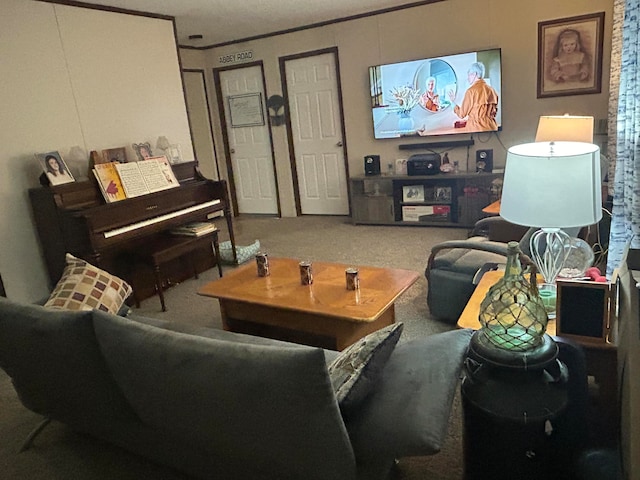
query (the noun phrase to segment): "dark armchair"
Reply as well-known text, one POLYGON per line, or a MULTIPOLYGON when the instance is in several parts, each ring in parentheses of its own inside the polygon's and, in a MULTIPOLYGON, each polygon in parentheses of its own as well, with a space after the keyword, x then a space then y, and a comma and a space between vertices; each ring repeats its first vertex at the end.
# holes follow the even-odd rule
POLYGON ((508 241, 519 241, 523 252, 528 252, 529 235, 535 230, 508 223, 500 217, 487 217, 476 222, 469 239, 447 241, 437 244, 432 248, 425 271, 425 275, 428 282, 427 302, 431 313, 436 319, 455 324, 473 292, 482 272, 495 268, 506 261, 507 245, 508 241))
MULTIPOLYGON (((434 246, 429 257, 425 272, 428 283, 427 301, 431 314, 437 319, 455 324, 465 307, 483 273, 488 270, 495 269, 498 265, 506 263, 507 245, 509 241, 518 241, 522 252, 521 261, 531 263, 529 256, 529 245, 530 237, 537 229, 512 224, 498 216, 480 219, 475 225, 468 239, 462 240, 445 241, 434 246)), ((568 234, 583 239, 593 247, 600 244, 601 233, 598 224, 589 227, 565 229, 568 234)))

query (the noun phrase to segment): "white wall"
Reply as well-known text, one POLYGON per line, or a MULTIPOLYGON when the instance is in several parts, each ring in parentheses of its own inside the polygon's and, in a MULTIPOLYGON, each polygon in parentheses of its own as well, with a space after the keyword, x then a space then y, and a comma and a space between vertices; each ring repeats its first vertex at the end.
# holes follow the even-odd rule
MULTIPOLYGON (((503 71, 502 97, 503 115, 503 131, 496 135, 474 135, 475 143, 470 152, 469 164, 473 166, 476 149, 493 148, 495 167, 504 166, 507 148, 515 144, 533 141, 539 115, 568 113, 607 118, 608 80, 612 11, 612 0, 541 0, 534 2, 506 0, 449 0, 442 2, 229 46, 205 50, 196 54, 189 50, 181 51, 183 66, 193 68, 206 68, 209 83, 212 77, 211 68, 220 67, 218 56, 248 50, 253 50, 253 60, 263 60, 267 87, 267 96, 282 94, 278 57, 338 46, 344 107, 347 149, 350 175, 363 174, 363 155, 380 153, 383 163, 407 156, 407 152, 398 150, 398 145, 410 141, 397 139, 374 140, 370 106, 368 76, 368 66, 497 47, 502 49, 503 71), (537 44, 538 22, 605 11, 603 78, 602 94, 536 99, 537 44)), ((285 127, 273 127, 273 140, 283 216, 294 216, 295 211, 288 146, 285 127)), ((222 146, 222 139, 214 89, 210 88, 216 145, 222 146)), ((467 148, 458 148, 449 153, 451 160, 458 160, 464 168, 467 164, 467 148)), ((448 137, 452 139, 469 139, 469 135, 448 137)))
POLYGON ((0 256, 0 269, 9 298, 31 301, 46 296, 49 287, 28 197, 28 189, 39 185, 40 167, 34 158, 34 153, 56 150, 69 160, 70 167, 77 178, 88 176, 88 151, 127 146, 129 154, 134 155, 130 144, 149 141, 153 147, 159 135, 166 135, 172 143, 181 143, 184 160, 194 160, 172 21, 27 0, 3 0, 0 18, 0 106, 0 144, 3 148, 0 163, 0 189, 3 207, 0 213, 0 241, 3 247, 0 256), (86 156, 75 162, 67 157, 74 145, 87 152, 86 156))

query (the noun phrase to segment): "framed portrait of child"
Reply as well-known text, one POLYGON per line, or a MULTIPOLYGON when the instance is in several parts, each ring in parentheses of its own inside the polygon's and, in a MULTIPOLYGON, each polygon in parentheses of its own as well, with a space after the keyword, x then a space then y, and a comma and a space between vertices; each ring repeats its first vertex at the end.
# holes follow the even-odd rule
POLYGON ((50 185, 59 185, 67 183, 75 182, 75 179, 69 168, 58 151, 53 151, 45 153, 39 153, 35 154, 36 159, 38 160, 48 180, 50 185))
POLYGON ((538 59, 537 98, 572 95, 600 93, 602 81, 602 59, 603 45, 604 11, 592 14, 541 22, 538 25, 538 59))

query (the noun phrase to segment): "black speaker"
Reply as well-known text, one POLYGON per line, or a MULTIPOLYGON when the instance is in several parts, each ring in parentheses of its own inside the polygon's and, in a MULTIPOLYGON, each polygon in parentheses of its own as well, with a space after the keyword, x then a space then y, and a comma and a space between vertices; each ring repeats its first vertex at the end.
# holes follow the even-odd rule
POLYGON ((380 175, 381 172, 380 167, 380 155, 368 155, 364 157, 364 167, 365 175, 370 176, 376 175, 380 175))
POLYGON ((556 334, 561 336, 576 337, 582 341, 601 342, 605 343, 610 341, 610 334, 617 306, 616 283, 558 279, 556 283, 557 287, 556 312, 556 334))
POLYGON ((491 149, 476 150, 476 172, 484 172, 491 173, 493 166, 493 150, 491 149))

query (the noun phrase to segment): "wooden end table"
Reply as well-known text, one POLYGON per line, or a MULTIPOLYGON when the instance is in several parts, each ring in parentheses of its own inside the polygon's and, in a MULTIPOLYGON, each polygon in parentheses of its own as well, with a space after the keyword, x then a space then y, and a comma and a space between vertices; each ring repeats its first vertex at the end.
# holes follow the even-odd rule
POLYGON ((352 265, 323 262, 313 262, 313 284, 309 286, 300 285, 299 260, 283 258, 269 258, 270 276, 258 277, 255 262, 251 262, 200 288, 198 294, 219 299, 223 328, 227 330, 337 350, 341 350, 370 333, 395 322, 394 301, 420 277, 417 272, 406 270, 359 266, 360 289, 356 291, 346 291, 345 269, 352 265))
MULTIPOLYGON (((617 348, 616 344, 597 341, 586 341, 575 339, 576 343, 580 344, 584 351, 587 363, 587 374, 592 376, 598 386, 597 405, 598 412, 602 417, 598 423, 603 426, 603 443, 611 443, 616 441, 620 417, 618 405, 617 358, 617 348)), ((489 289, 493 285, 504 275, 504 271, 489 271, 484 274, 458 320, 457 324, 458 328, 470 328, 476 330, 480 328, 479 315, 480 305, 489 289)), ((552 336, 556 336, 556 325, 555 320, 550 320, 547 325, 546 333, 552 336)))

